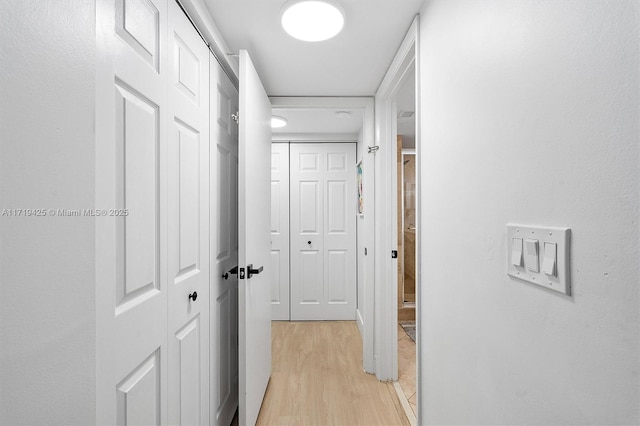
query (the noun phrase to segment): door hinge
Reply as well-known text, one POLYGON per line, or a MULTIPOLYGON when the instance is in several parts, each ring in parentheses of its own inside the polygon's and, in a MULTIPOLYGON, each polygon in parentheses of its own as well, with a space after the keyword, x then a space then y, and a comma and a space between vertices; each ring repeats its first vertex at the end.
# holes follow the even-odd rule
POLYGON ((397 250, 392 250, 391 252, 391 256, 394 260, 395 259, 398 257, 398 253, 397 250))
POLYGON ((239 111, 235 111, 237 112, 231 115, 232 120, 236 122, 236 124, 239 124, 239 111))
POLYGON ((239 279, 245 279, 245 268, 239 268, 239 279))

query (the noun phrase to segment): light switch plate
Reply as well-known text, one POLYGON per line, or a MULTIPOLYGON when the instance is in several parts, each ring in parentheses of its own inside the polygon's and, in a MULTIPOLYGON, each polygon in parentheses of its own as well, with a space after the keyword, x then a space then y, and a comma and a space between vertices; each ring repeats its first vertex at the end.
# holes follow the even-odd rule
POLYGON ((507 274, 515 278, 535 284, 563 294, 571 295, 570 269, 570 229, 562 227, 553 227, 512 224, 507 224, 507 274), (537 261, 541 263, 534 268, 528 268, 526 254, 524 258, 524 263, 520 265, 514 265, 512 260, 513 242, 519 241, 538 240, 538 256, 537 261), (555 276, 545 274, 542 262, 545 257, 545 243, 555 243, 556 255, 555 276))

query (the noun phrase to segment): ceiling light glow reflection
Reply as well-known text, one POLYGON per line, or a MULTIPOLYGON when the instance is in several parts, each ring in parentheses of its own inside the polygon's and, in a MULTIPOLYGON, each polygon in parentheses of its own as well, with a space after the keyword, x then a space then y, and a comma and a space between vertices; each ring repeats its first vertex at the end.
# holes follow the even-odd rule
POLYGON ((314 42, 327 40, 337 35, 342 29, 344 25, 344 14, 337 4, 331 2, 315 0, 295 0, 287 3, 282 14, 281 23, 285 31, 290 35, 295 38, 303 41, 314 42))
POLYGON ((271 121, 271 127, 274 128, 279 128, 284 127, 287 125, 287 121, 285 118, 277 116, 272 116, 271 121))

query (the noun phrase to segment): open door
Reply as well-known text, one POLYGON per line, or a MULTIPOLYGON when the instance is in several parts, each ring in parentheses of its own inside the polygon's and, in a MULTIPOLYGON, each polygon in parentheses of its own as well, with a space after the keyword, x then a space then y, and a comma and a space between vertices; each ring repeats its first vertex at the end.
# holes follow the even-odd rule
POLYGON ((239 267, 238 277, 239 295, 239 424, 244 425, 255 425, 271 372, 271 313, 270 246, 271 126, 271 105, 247 51, 240 50, 239 122, 239 180, 238 184, 239 202, 239 251, 238 255, 239 267))

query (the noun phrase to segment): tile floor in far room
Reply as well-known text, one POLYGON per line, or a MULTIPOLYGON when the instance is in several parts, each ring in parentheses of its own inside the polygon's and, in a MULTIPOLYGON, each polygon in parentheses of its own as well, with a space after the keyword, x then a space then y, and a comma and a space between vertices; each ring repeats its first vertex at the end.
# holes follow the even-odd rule
POLYGON ((402 327, 398 323, 398 381, 404 393, 415 416, 417 417, 416 384, 416 344, 409 337, 402 327))

